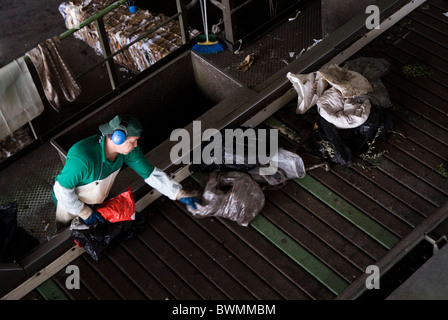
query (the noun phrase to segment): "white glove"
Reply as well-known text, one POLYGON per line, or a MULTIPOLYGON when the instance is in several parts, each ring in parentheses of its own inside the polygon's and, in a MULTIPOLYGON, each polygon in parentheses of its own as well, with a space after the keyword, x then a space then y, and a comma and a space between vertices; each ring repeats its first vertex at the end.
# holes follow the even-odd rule
POLYGON ((176 200, 179 193, 182 188, 181 184, 180 184, 173 180, 169 178, 167 174, 159 169, 155 167, 150 176, 144 180, 146 183, 166 196, 172 200, 176 200))

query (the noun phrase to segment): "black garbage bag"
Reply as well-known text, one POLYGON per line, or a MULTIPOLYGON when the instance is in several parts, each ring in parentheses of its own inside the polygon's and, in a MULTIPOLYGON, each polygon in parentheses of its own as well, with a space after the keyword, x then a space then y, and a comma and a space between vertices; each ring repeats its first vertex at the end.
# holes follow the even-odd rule
POLYGON ((39 241, 35 237, 31 235, 24 229, 17 224, 17 212, 18 206, 16 202, 11 203, 0 207, 0 261, 1 263, 17 261, 28 253, 37 246, 39 245, 39 241))
MULTIPOLYGON (((206 149, 213 161, 212 163, 204 163, 203 157, 201 157, 201 163, 193 163, 190 167, 190 172, 195 172, 208 173, 216 171, 229 171, 248 172, 255 168, 266 164, 264 159, 260 160, 260 156, 269 157, 272 152, 270 149, 271 134, 270 130, 263 131, 250 128, 238 127, 234 128, 229 128, 221 130, 218 137, 221 148, 221 155, 214 154, 215 149, 206 149), (229 141, 226 137, 226 130, 230 130, 233 134, 233 140, 229 141), (259 147, 262 143, 266 148, 261 156, 259 147)), ((213 136, 211 140, 201 144, 201 154, 205 153, 204 149, 215 142, 213 136)))
POLYGON ((380 132, 377 138, 382 139, 387 139, 387 132, 393 128, 393 124, 390 112, 390 109, 380 109, 372 107, 369 117, 363 124, 355 128, 349 129, 340 129, 320 116, 317 123, 317 129, 313 130, 311 142, 314 150, 317 155, 334 163, 349 167, 352 163, 353 157, 358 154, 365 152, 368 148, 368 143, 372 143, 380 129, 380 132))
POLYGON ((242 226, 247 226, 250 222, 259 212, 263 208, 265 201, 264 195, 258 184, 252 179, 250 175, 242 172, 212 172, 204 190, 200 204, 196 204, 196 210, 190 206, 186 206, 188 211, 198 218, 214 216, 229 219, 236 222, 242 226))
POLYGON ((88 226, 76 218, 72 222, 71 227, 71 235, 75 242, 81 247, 97 262, 104 250, 110 246, 116 241, 126 241, 140 234, 145 229, 146 221, 146 217, 142 214, 136 212, 135 220, 122 221, 113 223, 106 220, 102 223, 88 226))
POLYGON ((367 57, 360 57, 349 61, 344 64, 343 68, 351 70, 359 73, 363 75, 370 83, 372 87, 373 91, 367 94, 367 96, 372 104, 379 108, 388 108, 392 106, 387 89, 381 79, 381 77, 389 73, 390 69, 390 64, 387 60, 379 58, 367 57))

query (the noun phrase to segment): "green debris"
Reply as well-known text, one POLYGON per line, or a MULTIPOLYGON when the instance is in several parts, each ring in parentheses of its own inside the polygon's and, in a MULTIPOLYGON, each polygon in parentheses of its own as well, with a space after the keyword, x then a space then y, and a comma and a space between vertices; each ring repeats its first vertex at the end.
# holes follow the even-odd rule
POLYGON ((321 145, 324 152, 323 156, 325 157, 323 158, 329 159, 334 158, 335 155, 334 150, 329 142, 325 140, 321 140, 321 141, 316 142, 321 145))
POLYGON ((428 65, 421 63, 412 63, 414 64, 409 64, 404 66, 402 70, 403 73, 407 76, 414 78, 426 78, 432 75, 433 71, 433 69, 428 65))
MULTIPOLYGON (((368 146, 368 148, 366 152, 362 154, 359 155, 363 160, 372 163, 372 164, 374 168, 378 168, 380 163, 380 158, 381 158, 383 154, 387 152, 387 150, 385 150, 380 152, 376 152, 374 144, 376 140, 379 136, 384 128, 385 127, 381 126, 378 129, 372 142, 367 142, 368 146)), ((365 169, 366 169, 365 166, 361 166, 365 169)))
POLYGON ((443 163, 442 163, 437 166, 437 170, 442 176, 448 180, 448 170, 443 163))

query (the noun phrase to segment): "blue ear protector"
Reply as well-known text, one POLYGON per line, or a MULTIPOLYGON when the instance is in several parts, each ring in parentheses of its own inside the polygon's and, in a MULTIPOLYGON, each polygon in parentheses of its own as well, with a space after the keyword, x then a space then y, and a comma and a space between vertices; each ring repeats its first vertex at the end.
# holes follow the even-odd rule
POLYGON ((116 145, 120 145, 124 143, 127 137, 127 133, 126 129, 128 125, 128 124, 125 120, 121 120, 121 121, 118 127, 114 129, 114 131, 112 134, 112 140, 116 145))

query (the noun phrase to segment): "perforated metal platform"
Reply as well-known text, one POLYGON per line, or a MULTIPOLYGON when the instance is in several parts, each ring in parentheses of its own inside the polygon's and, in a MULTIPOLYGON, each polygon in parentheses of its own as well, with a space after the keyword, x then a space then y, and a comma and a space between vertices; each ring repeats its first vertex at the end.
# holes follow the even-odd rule
POLYGON ((55 208, 52 201, 51 188, 55 177, 62 168, 62 164, 57 153, 48 141, 40 147, 34 150, 25 156, 17 160, 6 169, 0 172, 0 203, 4 205, 11 202, 17 202, 18 206, 18 224, 24 228, 41 242, 45 242, 54 235, 56 231, 55 224, 55 208))

